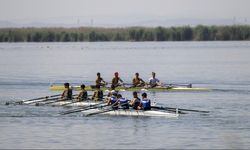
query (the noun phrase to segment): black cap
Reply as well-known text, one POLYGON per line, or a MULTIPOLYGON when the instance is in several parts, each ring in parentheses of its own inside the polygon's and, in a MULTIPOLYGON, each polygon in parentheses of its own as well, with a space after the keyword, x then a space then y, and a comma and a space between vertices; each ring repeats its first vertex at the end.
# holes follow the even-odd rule
POLYGON ((143 98, 144 97, 147 97, 147 93, 142 93, 143 98))
POLYGON ((82 83, 81 88, 84 89, 85 87, 84 83, 83 85, 82 83))
POLYGON ((68 87, 70 84, 68 83, 63 83, 65 84, 63 85, 68 87))

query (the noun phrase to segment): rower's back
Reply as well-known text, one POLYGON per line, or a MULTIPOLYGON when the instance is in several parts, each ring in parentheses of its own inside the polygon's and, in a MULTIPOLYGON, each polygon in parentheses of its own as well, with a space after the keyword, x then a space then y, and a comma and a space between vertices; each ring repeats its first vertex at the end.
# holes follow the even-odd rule
POLYGON ((64 85, 65 89, 62 94, 61 96, 63 98, 61 99, 70 100, 72 99, 72 89, 70 87, 69 83, 65 83, 64 85))

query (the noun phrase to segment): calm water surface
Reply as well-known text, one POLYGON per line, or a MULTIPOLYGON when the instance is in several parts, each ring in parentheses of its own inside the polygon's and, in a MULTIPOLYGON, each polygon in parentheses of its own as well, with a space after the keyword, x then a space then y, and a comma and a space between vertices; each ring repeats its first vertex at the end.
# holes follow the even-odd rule
MULTIPOLYGON (((102 42, 98 43, 0 43, 0 148, 116 148, 224 148, 234 149, 243 148, 250 148, 250 42, 122 42, 102 42), (146 80, 150 77, 151 72, 155 71, 159 79, 166 83, 192 83, 194 87, 204 87, 211 88, 211 91, 167 92, 148 92, 149 97, 158 103, 173 107, 204 110, 209 110, 210 114, 189 113, 176 119, 172 119, 152 117, 122 117, 100 116, 85 117, 78 113, 65 116, 58 115, 58 113, 67 110, 67 108, 43 106, 44 107, 4 105, 6 101, 19 100, 57 94, 60 92, 48 91, 49 84, 61 84, 68 81, 74 85, 81 83, 92 84, 95 79, 96 72, 101 72, 104 79, 110 81, 115 71, 118 71, 125 82, 131 82, 135 72, 139 72, 141 77, 146 80)), ((132 92, 122 92, 124 97, 131 98, 132 92)))

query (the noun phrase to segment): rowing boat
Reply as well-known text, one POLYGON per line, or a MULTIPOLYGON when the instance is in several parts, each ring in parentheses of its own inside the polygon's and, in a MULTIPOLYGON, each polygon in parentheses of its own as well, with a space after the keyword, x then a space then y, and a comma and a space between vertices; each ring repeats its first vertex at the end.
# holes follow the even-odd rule
MULTIPOLYGON (((113 110, 102 113, 99 114, 105 115, 120 116, 143 116, 154 117, 158 117, 175 118, 179 116, 179 114, 178 113, 174 113, 165 111, 149 110, 145 111, 141 110, 136 110, 130 109, 126 110, 122 109, 117 109, 119 110, 113 110)), ((93 110, 84 111, 81 113, 85 114, 96 113, 104 111, 101 109, 91 109, 93 110)))
MULTIPOLYGON (((156 117, 160 117, 175 118, 179 116, 179 114, 177 113, 169 112, 165 111, 153 110, 146 110, 148 111, 138 110, 129 109, 127 110, 120 109, 116 110, 112 110, 101 114, 105 115, 120 116, 141 116, 156 117)), ((82 111, 82 113, 87 114, 92 113, 101 112, 105 109, 102 109, 101 107, 105 105, 106 104, 101 104, 99 103, 101 102, 94 102, 90 101, 82 102, 78 102, 72 103, 72 101, 59 101, 61 102, 56 102, 50 105, 57 106, 61 106, 65 105, 75 107, 91 106, 95 106, 95 105, 100 104, 100 105, 99 106, 100 108, 96 109, 90 109, 86 111, 82 111)), ((24 104, 29 104, 32 102, 24 102, 24 104)), ((31 103, 34 104, 35 106, 35 103, 31 103)), ((32 101, 35 102, 37 101, 32 101)), ((38 100, 37 102, 39 102, 38 100)))
MULTIPOLYGON (((125 91, 207 91, 210 89, 206 88, 189 87, 158 87, 152 88, 136 87, 117 87, 116 90, 125 91)), ((64 86, 56 85, 51 85, 49 88, 49 90, 53 90, 57 91, 59 90, 63 90, 65 89, 64 86)), ((71 89, 74 90, 79 91, 81 89, 80 86, 71 86, 71 89)), ((90 86, 86 86, 85 89, 85 90, 89 91, 93 91, 96 89, 90 86)), ((107 87, 102 87, 101 89, 105 91, 110 89, 107 87)))

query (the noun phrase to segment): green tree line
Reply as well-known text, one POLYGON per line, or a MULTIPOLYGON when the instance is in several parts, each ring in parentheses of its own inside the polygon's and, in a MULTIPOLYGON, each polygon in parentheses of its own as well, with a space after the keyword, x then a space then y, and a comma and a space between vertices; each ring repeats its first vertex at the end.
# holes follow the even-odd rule
POLYGON ((138 27, 116 28, 94 28, 90 27, 70 28, 0 28, 0 42, 72 42, 95 41, 215 41, 238 40, 250 40, 250 26, 244 25, 222 26, 206 26, 201 25, 194 27, 187 26, 177 27, 138 27))

